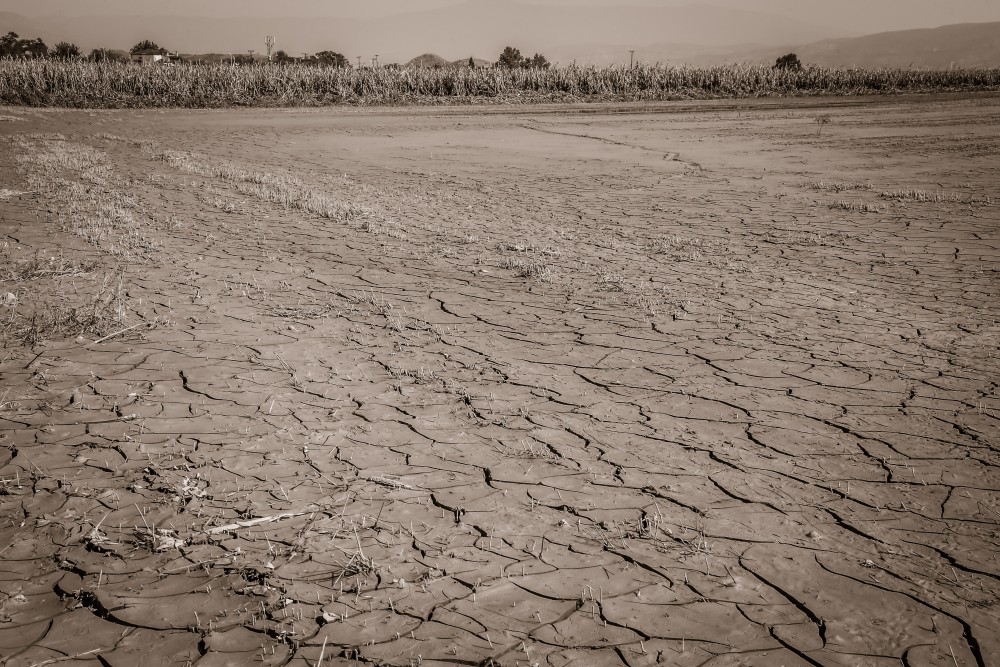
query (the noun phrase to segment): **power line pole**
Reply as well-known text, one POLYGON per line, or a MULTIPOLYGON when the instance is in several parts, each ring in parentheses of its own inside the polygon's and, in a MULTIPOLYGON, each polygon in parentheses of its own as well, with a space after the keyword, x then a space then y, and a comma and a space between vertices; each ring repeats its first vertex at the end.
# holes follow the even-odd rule
POLYGON ((275 43, 275 39, 272 35, 265 36, 265 41, 267 53, 267 56, 269 63, 272 59, 272 51, 275 43))
POLYGON ((378 67, 378 54, 375 54, 373 60, 373 67, 378 67))
POLYGON ((358 69, 362 68, 361 67, 361 56, 356 56, 358 64, 358 69))
POLYGON ((634 50, 630 50, 630 68, 633 67, 634 61, 634 50))

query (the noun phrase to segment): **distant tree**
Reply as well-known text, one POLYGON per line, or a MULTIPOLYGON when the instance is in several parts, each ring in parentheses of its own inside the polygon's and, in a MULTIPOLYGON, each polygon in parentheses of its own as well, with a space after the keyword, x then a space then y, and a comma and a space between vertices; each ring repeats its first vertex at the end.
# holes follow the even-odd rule
POLYGON ((48 53, 48 48, 40 37, 33 40, 22 40, 21 44, 22 48, 22 56, 30 58, 36 58, 45 57, 48 53))
POLYGON ((232 59, 233 64, 250 65, 256 62, 252 55, 248 54, 235 54, 232 59))
POLYGON ((778 58, 775 63, 772 69, 787 70, 801 70, 802 66, 801 62, 795 53, 790 53, 778 58))
POLYGON ((287 54, 284 50, 277 50, 273 55, 273 62, 283 63, 294 62, 295 59, 287 54))
POLYGON ((523 59, 519 50, 508 45, 501 54, 497 62, 498 66, 511 69, 522 67, 523 59))
POLYGON ((42 57, 48 54, 48 48, 40 38, 32 39, 22 39, 16 32, 9 32, 0 39, 0 57, 21 58, 27 58, 42 57))
POLYGON ((549 62, 542 54, 536 53, 532 58, 522 57, 518 49, 509 46, 504 49, 497 62, 497 66, 510 69, 523 68, 547 68, 551 66, 549 62))
POLYGON ((17 44, 21 41, 19 35, 12 31, 0 38, 0 57, 15 57, 19 55, 17 52, 17 44))
POLYGON ((329 65, 339 67, 345 67, 349 66, 349 62, 345 56, 340 53, 327 50, 325 51, 321 51, 312 56, 312 61, 321 65, 329 65))
POLYGON ((550 62, 541 54, 537 53, 530 59, 525 58, 524 65, 526 67, 546 69, 550 67, 550 62))
POLYGON ((126 60, 127 58, 123 51, 111 50, 104 48, 94 48, 87 57, 88 60, 97 62, 104 61, 119 61, 126 60))
POLYGON ((65 60, 76 59, 81 56, 81 50, 74 44, 66 42, 58 42, 51 53, 54 58, 65 60))
POLYGON ((471 70, 476 68, 474 57, 470 56, 469 60, 468 61, 468 66, 471 70))
POLYGON ((134 54, 145 51, 155 51, 161 54, 166 54, 167 50, 161 47, 154 42, 147 40, 142 40, 136 44, 130 49, 130 53, 134 54))

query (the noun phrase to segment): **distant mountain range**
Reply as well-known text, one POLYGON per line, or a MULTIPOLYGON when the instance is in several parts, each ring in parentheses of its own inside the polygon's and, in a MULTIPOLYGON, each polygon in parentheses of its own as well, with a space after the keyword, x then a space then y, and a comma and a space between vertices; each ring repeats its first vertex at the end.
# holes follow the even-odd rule
MULTIPOLYGON (((428 53, 416 57, 405 63, 406 67, 469 67, 469 59, 461 59, 453 61, 448 61, 444 58, 436 54, 428 53)), ((492 65, 494 61, 490 61, 473 57, 473 65, 476 67, 488 67, 492 65)))
POLYGON ((802 61, 836 67, 865 66, 893 67, 904 68, 908 67, 942 69, 954 66, 965 67, 1000 67, 1000 22, 946 25, 936 28, 878 33, 857 38, 824 40, 804 45, 797 52, 802 61))
MULTIPOLYGON (((795 52, 803 63, 833 67, 872 67, 938 69, 954 67, 1000 67, 1000 22, 946 25, 936 28, 886 32, 853 38, 827 39, 813 42, 772 46, 750 45, 734 48, 706 48, 700 45, 680 44, 658 44, 637 51, 636 56, 648 62, 684 63, 701 66, 738 62, 772 63, 781 54, 795 52)), ((619 62, 622 55, 590 50, 592 62, 619 62)))
POLYGON ((164 47, 186 53, 263 53, 265 34, 277 37, 277 47, 295 56, 329 49, 366 63, 377 53, 381 63, 407 63, 415 53, 440 53, 444 62, 466 62, 471 54, 479 61, 494 62, 505 45, 513 45, 529 56, 537 52, 560 64, 607 64, 629 62, 631 49, 637 61, 703 65, 737 62, 773 63, 778 56, 795 51, 803 63, 830 66, 939 68, 985 66, 1000 67, 1000 23, 968 23, 865 35, 844 35, 842 29, 813 25, 770 13, 712 6, 628 7, 593 6, 572 8, 512 3, 492 3, 479 0, 436 10, 365 19, 294 18, 270 20, 258 17, 217 18, 169 16, 27 17, 0 11, 0 34, 12 30, 24 37, 40 37, 50 45, 66 40, 77 44, 86 51, 94 47, 126 48, 143 39, 151 39, 164 47))

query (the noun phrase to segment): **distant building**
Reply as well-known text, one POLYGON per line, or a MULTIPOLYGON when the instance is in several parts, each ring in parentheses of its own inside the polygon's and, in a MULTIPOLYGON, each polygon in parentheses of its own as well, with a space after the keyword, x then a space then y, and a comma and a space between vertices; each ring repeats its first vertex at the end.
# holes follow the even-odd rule
POLYGON ((158 50, 151 49, 136 52, 131 54, 130 59, 134 62, 139 62, 145 64, 171 64, 180 60, 180 56, 177 54, 162 53, 158 50))

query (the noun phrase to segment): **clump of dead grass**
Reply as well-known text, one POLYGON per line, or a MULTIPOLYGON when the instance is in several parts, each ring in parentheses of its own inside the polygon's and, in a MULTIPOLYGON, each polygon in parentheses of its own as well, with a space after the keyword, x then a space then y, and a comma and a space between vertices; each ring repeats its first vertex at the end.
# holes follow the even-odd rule
POLYGON ((73 260, 65 257, 63 253, 49 255, 41 252, 37 252, 27 259, 16 259, 9 242, 3 241, 0 245, 0 283, 21 283, 36 280, 42 278, 81 277, 89 274, 95 270, 97 262, 93 260, 73 260))
POLYGON ((128 263, 154 262, 162 250, 150 234, 151 220, 132 191, 132 185, 114 172, 106 153, 89 146, 71 141, 58 134, 25 134, 4 139, 17 151, 17 162, 26 182, 34 191, 52 193, 61 229, 79 236, 104 252, 128 263))
POLYGON ((625 292, 628 286, 627 281, 624 275, 607 270, 601 270, 598 274, 598 288, 604 290, 614 292, 625 292))
POLYGON ((350 201, 346 201, 312 188, 296 176, 246 169, 227 162, 212 163, 192 152, 169 150, 151 154, 151 158, 163 161, 183 172, 221 180, 231 185, 240 193, 254 197, 264 202, 276 204, 285 208, 302 210, 324 218, 342 221, 350 221, 365 218, 374 214, 370 209, 350 201))
POLYGON ((363 231, 376 236, 382 235, 399 240, 405 240, 408 236, 406 231, 400 222, 395 220, 385 220, 381 222, 375 220, 369 217, 364 220, 362 227, 363 231))
POLYGON ((711 257, 720 253, 722 249, 722 242, 714 239, 704 238, 693 238, 674 235, 672 236, 664 236, 648 239, 646 243, 646 249, 650 254, 661 255, 675 261, 701 261, 707 257, 711 257))
POLYGON ((873 213, 875 214, 880 213, 884 210, 878 204, 857 200, 835 200, 829 204, 829 208, 842 210, 859 213, 873 213))
POLYGON ((870 181, 860 182, 835 182, 816 181, 808 183, 808 187, 814 190, 839 193, 844 191, 863 190, 869 191, 874 190, 874 186, 870 181))
POLYGON ((136 209, 118 202, 96 202, 96 210, 88 212, 82 209, 78 202, 71 202, 68 211, 59 217, 60 228, 76 235, 110 255, 129 263, 139 263, 154 262, 161 250, 159 243, 147 234, 144 229, 144 223, 139 220, 136 209))
POLYGON ((930 203, 951 203, 971 205, 976 204, 989 205, 993 203, 991 197, 980 197, 957 194, 949 194, 937 192, 929 192, 917 189, 904 189, 895 191, 883 191, 879 194, 879 198, 901 202, 930 203))
POLYGON ((302 320, 317 319, 328 317, 333 310, 333 306, 329 304, 296 305, 298 306, 278 305, 272 306, 264 312, 269 316, 291 320, 302 320))
POLYGON ((0 331, 5 339, 28 346, 34 346, 50 339, 90 335, 102 338, 124 328, 128 320, 129 308, 124 279, 125 271, 122 269, 106 275, 94 295, 77 305, 72 304, 70 299, 33 298, 29 293, 7 303, 8 311, 0 325, 0 331))
POLYGON ((500 268, 512 270, 517 277, 532 279, 541 282, 549 282, 554 279, 555 273, 550 265, 546 262, 529 258, 517 257, 505 257, 500 260, 500 268))

